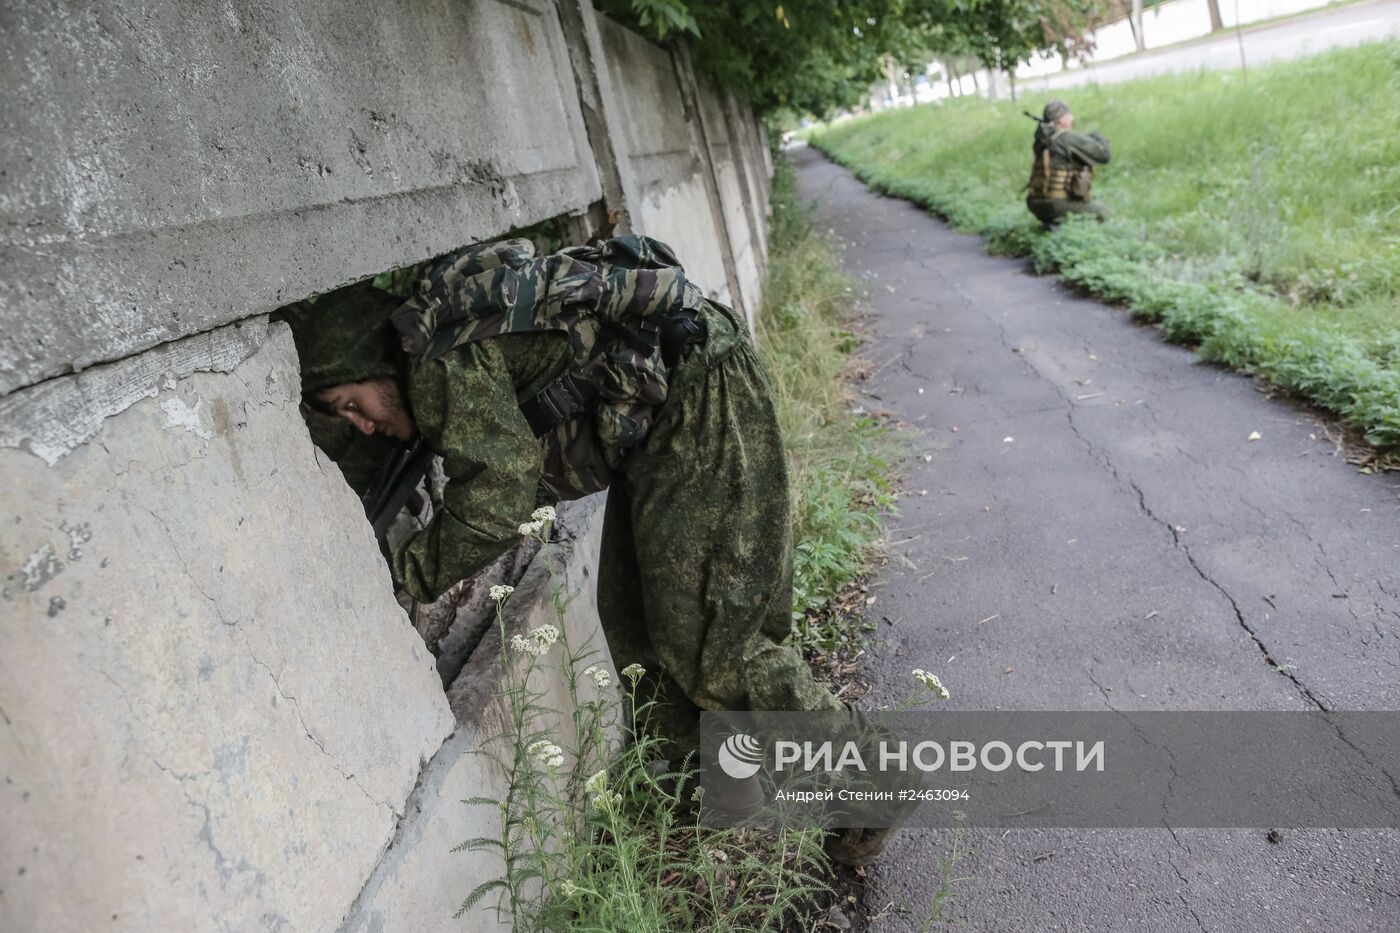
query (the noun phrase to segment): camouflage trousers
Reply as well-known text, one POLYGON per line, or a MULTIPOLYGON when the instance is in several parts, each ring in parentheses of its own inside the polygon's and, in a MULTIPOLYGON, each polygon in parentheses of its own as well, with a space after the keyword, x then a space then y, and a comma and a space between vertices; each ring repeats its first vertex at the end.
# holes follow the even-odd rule
POLYGON ((1064 199, 1032 198, 1027 197, 1027 208, 1048 228, 1053 228, 1066 216, 1072 213, 1090 214, 1102 221, 1107 217, 1107 211, 1101 203, 1092 200, 1083 201, 1064 199))
POLYGON ((843 710, 847 708, 818 683, 798 651, 784 643, 791 629, 792 549, 789 493, 783 447, 768 379, 742 324, 713 305, 705 317, 710 336, 673 373, 670 390, 646 441, 629 455, 622 481, 610 486, 605 513, 598 583, 598 604, 604 632, 617 669, 638 662, 649 671, 637 694, 644 701, 653 689, 660 701, 648 725, 665 740, 672 761, 696 748, 700 710, 843 710))

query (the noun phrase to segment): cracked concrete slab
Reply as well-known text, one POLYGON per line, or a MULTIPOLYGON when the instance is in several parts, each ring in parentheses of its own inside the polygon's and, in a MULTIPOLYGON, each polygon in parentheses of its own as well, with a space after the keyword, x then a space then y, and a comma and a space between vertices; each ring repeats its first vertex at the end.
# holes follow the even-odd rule
POLYGON ((291 301, 587 206, 601 194, 559 19, 547 3, 491 2, 404 8, 370 3, 347 9, 298 0, 274 8, 239 4, 205 5, 196 16, 173 0, 133 3, 8 6, 0 36, 0 74, 13 93, 1 112, 0 162, 7 167, 0 207, 0 393, 272 310, 291 301), (519 102, 529 100, 532 119, 519 120, 519 102))
POLYGON ((318 459, 298 409, 299 379, 295 352, 286 326, 274 323, 260 349, 226 373, 197 373, 174 380, 104 421, 90 440, 50 466, 25 451, 0 448, 0 473, 7 479, 0 553, 0 813, 0 929, 335 929, 394 832, 421 767, 452 731, 453 723, 432 658, 393 597, 390 579, 358 502, 335 468, 318 459), (182 416, 169 418, 172 399, 182 416))
MULTIPOLYGON (((892 561, 872 586, 880 639, 871 662, 875 703, 903 698, 915 666, 939 673, 961 709, 1400 709, 1400 522, 1395 478, 1360 476, 1335 455, 1305 411, 1264 397, 1249 380, 1207 365, 1111 308, 1077 297, 1051 279, 1029 275, 1023 262, 986 256, 979 240, 957 234, 912 205, 874 194, 814 150, 798 151, 800 194, 816 202, 817 229, 832 228, 847 244, 844 266, 868 284, 874 374, 863 387, 866 408, 885 409, 911 425, 915 451, 891 536, 892 561)), ((974 832, 951 914, 972 930, 1142 930, 1390 929, 1400 903, 1400 837, 1381 831, 1287 831, 1276 846, 1260 831, 1165 830, 974 832)), ((922 929, 948 833, 902 833, 870 876, 874 931, 922 929)))
MULTIPOLYGON (((502 658, 501 640, 494 625, 472 653, 447 694, 457 720, 457 732, 425 767, 390 846, 340 926, 340 933, 459 928, 481 932, 511 929, 509 909, 497 912, 497 893, 488 894, 457 920, 450 919, 477 885, 503 876, 501 853, 493 848, 453 852, 454 847, 476 837, 499 838, 501 814, 497 806, 466 803, 470 797, 501 801, 509 797, 509 781, 502 765, 514 751, 505 739, 510 711, 503 699, 505 660, 519 676, 525 663, 519 651, 502 658)), ((609 702, 619 703, 618 680, 597 618, 595 575, 601 540, 603 494, 559 506, 556 539, 548 552, 538 552, 503 608, 506 637, 525 633, 546 623, 558 626, 579 658, 573 671, 564 671, 562 645, 551 650, 531 673, 529 685, 538 703, 547 710, 530 724, 567 747, 574 747, 572 718, 582 704, 595 701, 605 692, 609 702), (600 690, 581 672, 592 663, 609 669, 613 686, 600 690), (556 612, 553 597, 556 591, 567 597, 561 613, 556 612)), ((618 725, 614 720, 605 727, 611 741, 619 739, 618 725)))

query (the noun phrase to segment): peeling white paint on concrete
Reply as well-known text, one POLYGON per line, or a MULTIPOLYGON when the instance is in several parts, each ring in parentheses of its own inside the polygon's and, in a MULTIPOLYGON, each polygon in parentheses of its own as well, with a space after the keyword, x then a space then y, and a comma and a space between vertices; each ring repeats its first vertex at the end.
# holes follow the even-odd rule
POLYGON ((21 570, 25 589, 31 592, 38 589, 62 572, 64 566, 51 544, 46 543, 29 554, 21 570))
POLYGON ((0 446, 26 450, 51 466, 96 435, 105 421, 143 399, 157 396, 162 386, 173 387, 176 380, 197 372, 226 372, 235 368, 262 345, 268 332, 267 317, 260 317, 161 346, 146 354, 91 369, 75 375, 54 379, 0 398, 0 446))
POLYGON ((59 529, 68 535, 70 543, 67 558, 71 561, 79 560, 83 555, 82 545, 91 540, 92 536, 90 524, 85 522, 71 525, 66 522, 60 522, 59 529))
POLYGON ((181 429, 193 434, 206 441, 213 439, 213 433, 205 427, 199 413, 203 400, 196 399, 193 409, 178 397, 172 397, 161 403, 161 409, 166 413, 168 424, 173 427, 181 429))

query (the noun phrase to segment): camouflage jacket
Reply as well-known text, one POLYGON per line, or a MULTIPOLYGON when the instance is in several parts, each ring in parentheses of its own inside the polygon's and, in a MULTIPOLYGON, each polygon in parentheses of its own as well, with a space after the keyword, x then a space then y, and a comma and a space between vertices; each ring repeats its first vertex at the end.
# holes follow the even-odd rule
POLYGON ((526 333, 471 343, 412 367, 407 384, 408 401, 420 434, 441 457, 446 483, 428 525, 399 544, 389 557, 394 578, 418 602, 431 602, 457 582, 487 565, 519 538, 518 527, 536 506, 550 499, 544 492, 544 450, 540 439, 535 438, 518 405, 517 395, 544 387, 570 366, 572 356, 563 335, 526 333))
POLYGON ((620 237, 592 247, 580 247, 535 260, 529 241, 515 240, 476 249, 443 262, 419 283, 418 292, 393 314, 410 365, 409 403, 423 436, 443 458, 448 480, 443 506, 431 524, 392 555, 394 575, 417 600, 429 599, 497 556, 537 503, 573 499, 610 486, 629 450, 646 436, 655 409, 667 396, 667 375, 657 343, 646 340, 660 318, 688 309, 698 310, 704 301, 666 245, 641 237, 620 237), (521 407, 563 414, 536 431, 521 407))

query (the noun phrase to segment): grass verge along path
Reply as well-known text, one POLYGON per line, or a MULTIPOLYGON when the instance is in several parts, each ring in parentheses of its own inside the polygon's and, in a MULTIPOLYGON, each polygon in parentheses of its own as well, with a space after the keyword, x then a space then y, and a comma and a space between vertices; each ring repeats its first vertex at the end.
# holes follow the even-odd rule
POLYGON ((840 591, 868 569, 876 545, 885 530, 882 514, 895 502, 889 476, 897 444, 889 430, 871 416, 853 413, 850 384, 858 337, 850 330, 853 285, 841 270, 833 244, 813 232, 807 210, 796 201, 794 170, 784 157, 775 160, 769 270, 756 326, 758 349, 770 371, 787 450, 794 512, 795 570, 793 610, 796 642, 806 650, 829 655, 848 642, 851 622, 843 613, 822 612, 840 591))
POLYGON ((1179 75, 1065 92, 1080 129, 1102 131, 1113 143, 1113 161, 1100 170, 1095 194, 1113 213, 1105 225, 1074 218, 1053 234, 1044 234, 1023 205, 1033 125, 1020 111, 1044 106, 1041 95, 1014 103, 969 98, 856 118, 812 134, 811 142, 880 191, 918 203, 947 218, 958 229, 986 236, 994 252, 1032 256, 1036 264, 1160 327, 1164 337, 1195 346, 1202 357, 1266 379, 1337 414, 1380 450, 1400 451, 1400 42, 1388 41, 1251 70, 1247 81, 1234 72, 1179 75))

